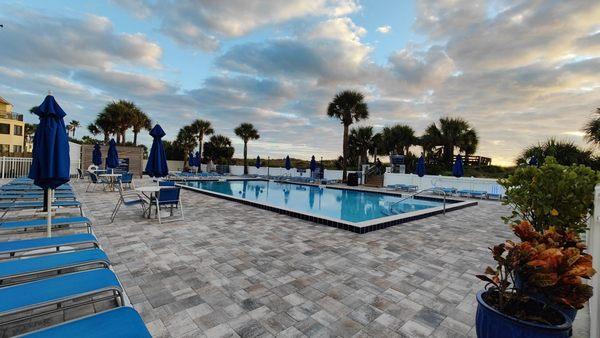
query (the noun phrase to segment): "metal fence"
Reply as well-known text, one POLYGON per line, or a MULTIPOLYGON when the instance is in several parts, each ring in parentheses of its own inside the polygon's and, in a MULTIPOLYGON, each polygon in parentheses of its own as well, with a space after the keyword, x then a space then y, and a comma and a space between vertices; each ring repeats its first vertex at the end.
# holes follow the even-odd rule
MULTIPOLYGON (((32 158, 10 157, 4 156, 0 156, 0 179, 15 178, 20 177, 28 175, 32 161, 32 158)), ((71 168, 70 172, 71 176, 77 176, 77 168, 80 168, 80 163, 79 158, 75 160, 71 160, 71 168)))

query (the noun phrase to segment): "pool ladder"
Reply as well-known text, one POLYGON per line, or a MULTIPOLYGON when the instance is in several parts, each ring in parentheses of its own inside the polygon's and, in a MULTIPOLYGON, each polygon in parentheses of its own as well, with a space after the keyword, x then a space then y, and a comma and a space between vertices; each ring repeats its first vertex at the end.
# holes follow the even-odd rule
POLYGON ((425 189, 418 191, 415 193, 405 197, 401 198, 400 200, 390 204, 388 209, 390 214, 394 213, 393 212, 393 207, 398 204, 408 199, 413 198, 418 195, 425 192, 432 191, 441 192, 443 195, 443 213, 445 216, 446 212, 446 199, 447 193, 443 190, 439 188, 435 187, 425 189))

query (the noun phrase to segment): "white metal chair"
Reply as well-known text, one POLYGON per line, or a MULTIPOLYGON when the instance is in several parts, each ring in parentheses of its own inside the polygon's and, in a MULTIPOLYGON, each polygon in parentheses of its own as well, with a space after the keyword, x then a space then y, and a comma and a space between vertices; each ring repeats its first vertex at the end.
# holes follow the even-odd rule
POLYGON ((113 222, 115 217, 119 210, 122 205, 127 206, 140 205, 144 214, 146 210, 146 206, 149 202, 144 195, 134 190, 124 191, 121 181, 118 183, 119 198, 115 207, 111 215, 110 221, 113 222))

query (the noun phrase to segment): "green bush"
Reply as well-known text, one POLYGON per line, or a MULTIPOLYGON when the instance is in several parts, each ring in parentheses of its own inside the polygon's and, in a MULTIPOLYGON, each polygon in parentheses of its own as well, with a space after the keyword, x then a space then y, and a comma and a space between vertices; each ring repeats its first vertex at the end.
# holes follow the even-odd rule
POLYGON ((512 206, 513 210, 511 216, 502 218, 508 223, 515 223, 523 220, 528 221, 534 226, 537 231, 541 231, 553 226, 560 229, 571 229, 579 233, 584 232, 587 226, 587 220, 593 208, 594 196, 594 187, 600 180, 600 174, 588 167, 581 165, 566 166, 558 164, 554 158, 547 156, 545 164, 538 168, 533 166, 519 167, 514 174, 505 179, 500 180, 500 184, 506 188, 507 199, 505 204, 512 206))

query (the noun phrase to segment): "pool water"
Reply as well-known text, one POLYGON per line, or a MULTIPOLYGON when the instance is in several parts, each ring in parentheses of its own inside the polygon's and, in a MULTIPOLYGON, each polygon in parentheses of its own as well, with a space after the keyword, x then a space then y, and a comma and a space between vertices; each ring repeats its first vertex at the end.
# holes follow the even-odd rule
POLYGON ((307 185, 257 180, 233 180, 231 181, 190 181, 183 183, 189 186, 205 190, 287 209, 316 216, 322 216, 339 219, 350 222, 361 222, 389 216, 441 206, 442 202, 418 199, 408 199, 394 205, 390 210, 390 205, 402 199, 395 196, 373 192, 329 188, 307 185))

